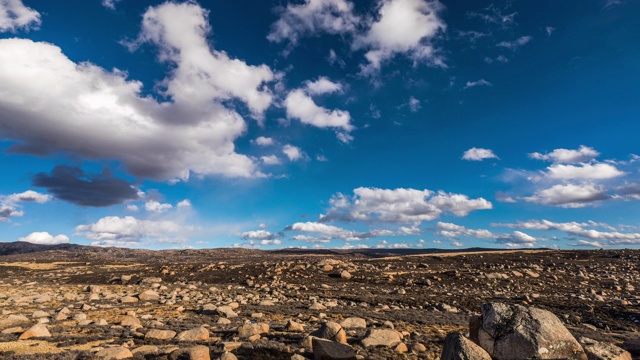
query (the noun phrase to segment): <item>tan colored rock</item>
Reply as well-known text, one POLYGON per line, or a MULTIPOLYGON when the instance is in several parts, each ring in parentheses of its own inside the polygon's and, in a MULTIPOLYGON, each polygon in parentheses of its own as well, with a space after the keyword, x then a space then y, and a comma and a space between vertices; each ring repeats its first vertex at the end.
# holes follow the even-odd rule
POLYGON ((306 329, 304 329, 304 325, 291 320, 289 320, 286 325, 285 328, 287 331, 294 332, 302 332, 306 329))
POLYGON ((402 335, 398 332, 394 330, 388 329, 373 329, 368 332, 366 337, 361 341, 362 346, 366 347, 375 346, 381 346, 394 347, 402 341, 402 335))
POLYGON ((95 353, 95 358, 102 360, 111 360, 128 359, 133 358, 133 354, 129 349, 122 347, 114 347, 110 348, 106 348, 95 353))
POLYGON ((152 329, 154 330, 149 330, 145 335, 145 339, 164 340, 169 340, 173 339, 176 335, 176 332, 171 330, 162 330, 152 329))
POLYGON ((142 327, 140 320, 133 316, 126 316, 121 320, 120 325, 123 326, 131 327, 136 329, 142 327))
POLYGON ((36 337, 51 337, 51 333, 47 329, 46 325, 42 324, 38 324, 33 326, 26 331, 20 335, 19 340, 24 340, 36 337))
POLYGON ((340 322, 340 324, 343 328, 347 329, 362 328, 366 328, 367 324, 365 319, 357 317, 349 317, 340 322))
POLYGON ((237 360, 237 358, 234 354, 229 352, 224 352, 219 359, 220 360, 237 360))
POLYGON ((582 337, 579 342, 583 345, 584 350, 587 355, 588 360, 632 360, 632 357, 630 353, 619 347, 609 343, 601 342, 591 339, 582 337))
POLYGON ((490 355, 481 347, 457 332, 452 332, 446 336, 442 353, 440 359, 443 360, 491 360, 490 355))
POLYGON ((138 295, 138 299, 142 301, 158 301, 160 297, 158 293, 152 290, 146 290, 138 295))
POLYGON ((345 270, 340 273, 340 277, 343 279, 347 279, 347 280, 352 278, 352 276, 349 272, 345 270))
POLYGON ((346 332, 342 328, 340 325, 334 322, 326 322, 317 330, 311 333, 310 336, 337 342, 343 344, 347 344, 346 332))
POLYGON ((210 360, 210 352, 208 346, 196 346, 188 348, 176 350, 170 353, 169 358, 171 360, 183 359, 196 360, 210 360))
POLYGON ((351 346, 327 340, 317 338, 313 337, 312 340, 312 345, 314 357, 314 360, 356 360, 356 352, 351 346))
POLYGON ((241 339, 248 339, 255 335, 259 335, 264 333, 268 333, 269 329, 269 325, 264 323, 257 324, 247 324, 243 325, 238 328, 238 334, 241 339))
POLYGON ((23 333, 24 331, 25 330, 21 327, 10 327, 12 328, 8 328, 1 331, 2 334, 10 334, 23 333))
POLYGON ((131 350, 131 351, 134 356, 143 356, 159 355, 159 350, 158 346, 152 345, 144 345, 131 350))
POLYGON ((201 341, 210 339, 210 334, 208 330, 203 327, 199 327, 179 333, 176 338, 177 341, 201 341))

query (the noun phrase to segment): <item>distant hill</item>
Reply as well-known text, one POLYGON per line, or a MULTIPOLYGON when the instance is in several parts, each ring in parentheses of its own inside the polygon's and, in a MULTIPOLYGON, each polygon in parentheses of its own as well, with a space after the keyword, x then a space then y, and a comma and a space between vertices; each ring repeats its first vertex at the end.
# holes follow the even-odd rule
POLYGON ((65 244, 49 245, 35 244, 27 242, 18 241, 16 242, 0 242, 0 256, 5 256, 9 255, 22 254, 37 252, 54 250, 73 251, 79 251, 87 247, 82 245, 72 244, 65 244))

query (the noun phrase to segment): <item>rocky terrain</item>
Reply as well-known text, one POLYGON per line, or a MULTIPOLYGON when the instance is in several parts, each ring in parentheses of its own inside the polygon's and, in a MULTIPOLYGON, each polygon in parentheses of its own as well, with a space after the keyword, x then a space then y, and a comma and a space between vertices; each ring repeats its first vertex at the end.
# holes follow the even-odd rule
POLYGON ((234 249, 154 251, 74 246, 43 247, 19 243, 0 243, 0 358, 7 359, 427 359, 537 358, 628 359, 640 357, 640 250, 561 251, 540 250, 520 251, 477 251, 446 253, 381 250, 353 251, 266 251, 234 249), (525 343, 531 339, 532 347, 512 345, 525 343))

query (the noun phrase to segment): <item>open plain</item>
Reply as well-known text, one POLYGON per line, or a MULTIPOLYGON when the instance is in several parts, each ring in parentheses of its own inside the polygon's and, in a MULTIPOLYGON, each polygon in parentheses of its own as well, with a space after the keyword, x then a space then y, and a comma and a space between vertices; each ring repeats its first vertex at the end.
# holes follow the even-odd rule
POLYGON ((480 314, 482 303, 500 303, 545 309, 556 315, 573 336, 584 344, 587 338, 630 351, 617 359, 640 356, 640 250, 563 251, 547 250, 513 251, 474 251, 451 253, 429 251, 379 250, 325 251, 291 250, 268 251, 233 249, 156 251, 64 245, 49 247, 18 243, 4 243, 0 245, 0 359, 91 359, 95 358, 176 359, 307 359, 320 358, 399 359, 435 359, 441 356, 447 333, 459 332, 469 337, 469 319, 480 314), (320 347, 335 344, 348 346, 347 356, 331 357, 332 348, 319 355, 320 347), (320 345, 314 338, 332 341, 320 345))

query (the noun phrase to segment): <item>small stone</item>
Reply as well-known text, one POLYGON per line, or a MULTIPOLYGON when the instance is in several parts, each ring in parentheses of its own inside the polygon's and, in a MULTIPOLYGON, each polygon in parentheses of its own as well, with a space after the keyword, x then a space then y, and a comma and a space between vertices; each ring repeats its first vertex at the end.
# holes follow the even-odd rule
POLYGON ((20 333, 24 332, 24 329, 21 327, 11 327, 13 328, 8 328, 1 331, 2 334, 13 334, 20 333))
POLYGON ((347 344, 346 334, 344 330, 340 325, 334 322, 326 322, 317 330, 311 333, 310 336, 333 341, 344 344, 347 344))
POLYGON ((340 273, 340 277, 343 279, 347 279, 347 280, 352 278, 352 276, 349 272, 345 270, 340 273))
POLYGON ((291 320, 289 320, 286 325, 285 328, 287 331, 296 332, 302 332, 306 329, 304 329, 304 325, 291 320))
POLYGON ((368 332, 366 337, 361 341, 363 347, 378 346, 382 346, 393 347, 401 342, 402 336, 399 332, 389 329, 373 329, 368 332))
POLYGON ((202 327, 197 328, 182 332, 176 336, 177 341, 201 341, 210 339, 210 334, 208 330, 202 327))
POLYGON ((159 350, 158 346, 152 345, 144 345, 131 350, 131 351, 134 356, 140 356, 144 357, 151 356, 159 355, 159 350))
POLYGON ((366 320, 362 318, 356 317, 351 317, 344 319, 340 324, 343 328, 347 329, 360 328, 366 328, 366 320))
POLYGON ((356 360, 356 352, 351 346, 327 340, 316 338, 312 338, 312 345, 314 357, 315 360, 356 360))
POLYGON ((131 296, 124 296, 126 297, 122 297, 120 300, 121 303, 135 303, 139 301, 139 299, 135 297, 131 296))
POLYGON ((120 324, 121 326, 125 326, 135 328, 141 328, 142 326, 140 320, 133 316, 126 316, 121 320, 120 324))
POLYGON ((102 360, 109 360, 128 359, 133 358, 133 354, 129 349, 122 347, 114 347, 110 348, 106 348, 95 353, 95 357, 102 360))
POLYGON ((158 301, 159 299, 159 294, 156 292, 152 290, 147 290, 138 295, 139 300, 146 301, 158 301))
POLYGON ((264 323, 257 324, 246 324, 238 328, 238 334, 240 338, 244 339, 248 339, 255 335, 259 335, 264 333, 268 333, 269 329, 269 325, 264 323))
POLYGON ((208 346, 195 346, 190 348, 184 349, 179 349, 174 351, 170 353, 169 359, 174 360, 180 359, 199 360, 210 360, 210 354, 208 346))
POLYGON ((226 352, 222 354, 222 356, 218 359, 223 360, 237 360, 237 358, 234 354, 229 352, 226 352))
POLYGON ((326 310, 327 308, 327 307, 323 305, 316 302, 314 302, 309 308, 310 310, 314 310, 319 311, 326 310))
POLYGON ((154 329, 149 331, 145 334, 145 339, 164 340, 170 340, 174 338, 176 334, 176 332, 171 330, 158 330, 154 329))

